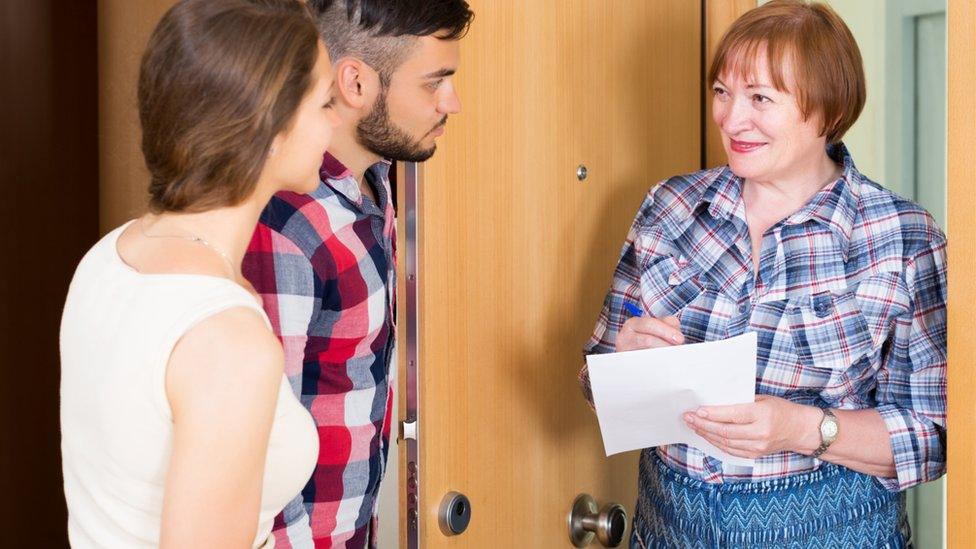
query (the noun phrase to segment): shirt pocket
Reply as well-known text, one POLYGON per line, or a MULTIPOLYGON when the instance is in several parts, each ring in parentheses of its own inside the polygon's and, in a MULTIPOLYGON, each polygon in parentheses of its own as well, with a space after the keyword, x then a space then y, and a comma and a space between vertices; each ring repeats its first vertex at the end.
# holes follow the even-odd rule
POLYGON ((692 264, 682 258, 676 258, 672 256, 665 256, 644 269, 641 275, 641 295, 651 315, 655 318, 659 318, 676 315, 689 304, 693 302, 703 293, 705 286, 700 279, 699 270, 692 264))
POLYGON ((852 291, 841 293, 825 292, 791 299, 788 308, 788 318, 792 339, 801 364, 807 367, 828 370, 838 373, 846 371, 859 360, 873 352, 874 346, 871 332, 852 291))

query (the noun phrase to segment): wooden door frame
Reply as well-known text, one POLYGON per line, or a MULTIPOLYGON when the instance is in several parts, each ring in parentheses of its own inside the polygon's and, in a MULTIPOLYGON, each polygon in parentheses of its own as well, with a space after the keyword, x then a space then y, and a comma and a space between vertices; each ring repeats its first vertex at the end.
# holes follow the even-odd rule
POLYGON ((948 423, 952 425, 951 443, 948 447, 947 508, 947 525, 948 547, 964 547, 976 537, 976 524, 971 517, 970 507, 974 500, 972 487, 976 484, 976 435, 972 432, 973 418, 976 411, 976 372, 972 367, 972 358, 976 351, 976 338, 971 337, 976 328, 976 317, 967 308, 976 301, 976 248, 972 244, 976 239, 976 225, 972 221, 976 208, 976 195, 973 191, 972 179, 976 171, 976 105, 971 92, 976 82, 976 4, 969 1, 950 0, 948 4, 948 152, 947 224, 950 241, 948 253, 948 354, 949 358, 948 369, 948 423))

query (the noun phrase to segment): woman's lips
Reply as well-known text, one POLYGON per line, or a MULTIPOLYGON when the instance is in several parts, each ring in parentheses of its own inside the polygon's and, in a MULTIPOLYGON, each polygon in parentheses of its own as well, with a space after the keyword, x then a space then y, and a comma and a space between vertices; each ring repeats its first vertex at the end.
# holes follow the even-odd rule
POLYGON ((748 142, 744 141, 730 140, 730 148, 737 153, 747 153, 752 152, 764 146, 767 143, 759 142, 748 142))

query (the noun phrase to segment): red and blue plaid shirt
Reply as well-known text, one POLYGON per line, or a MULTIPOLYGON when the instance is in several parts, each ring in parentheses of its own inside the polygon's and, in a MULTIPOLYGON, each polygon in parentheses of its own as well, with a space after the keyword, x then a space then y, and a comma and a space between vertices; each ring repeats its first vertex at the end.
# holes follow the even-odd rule
MULTIPOLYGON (((804 207, 769 229, 763 237, 757 278, 753 276, 750 242, 740 180, 727 166, 671 178, 651 189, 639 211, 622 252, 608 296, 585 354, 613 352, 618 331, 628 317, 624 303, 639 304, 654 317, 678 316, 687 343, 718 340, 755 330, 758 335, 757 393, 777 396, 806 405, 844 409, 876 408, 880 413, 889 433, 897 477, 879 480, 890 490, 901 490, 942 476, 946 460, 946 237, 923 208, 882 188, 859 173, 844 146, 829 148, 832 158, 843 166, 843 176, 817 193, 804 207)), ((677 444, 657 448, 658 455, 671 467, 708 483, 770 480, 817 469, 819 460, 788 451, 761 457, 752 468, 725 464, 693 447, 677 444)), ((579 375, 586 395, 591 400, 585 366, 579 375)))
POLYGON ((275 523, 276 548, 313 547, 319 548, 375 546, 377 494, 386 464, 392 414, 392 389, 388 377, 395 336, 395 221, 388 176, 389 162, 376 163, 365 175, 376 191, 377 204, 361 193, 359 183, 338 160, 326 153, 321 170, 322 184, 311 194, 277 193, 263 212, 243 264, 244 274, 260 295, 285 352, 285 372, 295 392, 317 424, 321 449, 314 473, 299 497, 286 507, 275 523))

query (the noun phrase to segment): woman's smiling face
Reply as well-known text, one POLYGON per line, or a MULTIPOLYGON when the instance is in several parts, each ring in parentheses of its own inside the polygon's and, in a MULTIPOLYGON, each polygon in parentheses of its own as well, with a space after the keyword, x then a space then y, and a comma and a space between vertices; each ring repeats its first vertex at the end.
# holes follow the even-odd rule
POLYGON ((790 66, 784 66, 782 72, 786 86, 786 90, 777 90, 773 83, 764 49, 759 47, 753 74, 740 74, 726 70, 722 72, 713 84, 713 118, 720 130, 723 144, 733 173, 742 178, 763 182, 793 178, 813 160, 825 154, 826 138, 822 133, 821 115, 814 113, 805 119, 795 92, 795 83, 790 66))

